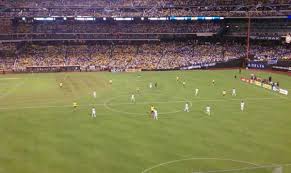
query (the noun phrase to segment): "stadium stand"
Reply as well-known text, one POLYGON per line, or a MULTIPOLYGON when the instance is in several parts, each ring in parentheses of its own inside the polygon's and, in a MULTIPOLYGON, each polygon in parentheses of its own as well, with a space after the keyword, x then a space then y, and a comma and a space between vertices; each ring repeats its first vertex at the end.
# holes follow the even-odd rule
POLYGON ((290 60, 290 45, 281 44, 287 35, 291 33, 291 22, 287 15, 290 11, 290 0, 270 1, 230 1, 226 0, 214 1, 169 0, 149 1, 132 0, 100 1, 93 0, 77 1, 50 0, 46 1, 33 0, 29 1, 16 1, 2 0, 0 4, 0 49, 1 69, 22 71, 31 66, 80 66, 82 70, 87 69, 93 66, 100 70, 136 68, 147 70, 168 69, 174 69, 194 65, 229 61, 234 59, 247 58, 258 61, 266 61, 275 59, 290 60), (246 40, 249 23, 251 28, 249 33, 252 43, 248 53, 246 40), (117 16, 124 16, 129 17, 130 21, 115 21, 117 16), (87 15, 90 21, 75 19, 79 17, 84 19, 87 15), (274 41, 269 45, 263 44, 266 41, 274 41), (173 16, 188 16, 179 19, 173 16), (44 21, 49 15, 52 20, 44 21), (206 16, 224 16, 222 17, 210 17, 206 16), (155 19, 150 21, 149 16, 155 19), (35 18, 42 18, 40 21, 35 18), (272 16, 267 18, 262 16, 272 16), (159 19, 162 15, 163 20, 159 19))
POLYGON ((153 1, 147 0, 143 1, 139 0, 116 0, 112 1, 104 0, 100 1, 94 0, 76 1, 78 0, 70 1, 65 1, 61 0, 55 1, 51 0, 47 1, 41 1, 37 0, 29 1, 16 1, 4 0, 0 2, 1 9, 0 16, 6 16, 4 17, 14 16, 27 16, 25 17, 34 16, 74 16, 78 15, 99 17, 122 16, 195 16, 199 15, 210 16, 246 16, 250 15, 255 16, 262 16, 287 15, 290 10, 290 0, 257 1, 252 0, 250 1, 230 1, 228 0, 211 1, 173 0, 163 0, 153 1))
MULTIPOLYGON (((147 70, 166 69, 173 69, 191 65, 219 62, 225 62, 233 59, 237 59, 245 56, 245 45, 231 42, 229 43, 212 43, 208 42, 200 43, 195 43, 192 41, 171 41, 169 42, 164 42, 129 44, 82 44, 68 45, 64 44, 54 45, 42 45, 30 44, 26 45, 22 52, 14 57, 10 57, 1 58, 2 68, 19 71, 24 70, 29 66, 48 66, 60 65, 65 66, 74 65, 81 66, 83 70, 93 66, 99 69, 129 69, 134 68, 147 70)), ((288 46, 281 45, 274 47, 275 46, 257 44, 251 47, 251 54, 255 60, 265 61, 273 59, 291 59, 291 52, 288 46)))

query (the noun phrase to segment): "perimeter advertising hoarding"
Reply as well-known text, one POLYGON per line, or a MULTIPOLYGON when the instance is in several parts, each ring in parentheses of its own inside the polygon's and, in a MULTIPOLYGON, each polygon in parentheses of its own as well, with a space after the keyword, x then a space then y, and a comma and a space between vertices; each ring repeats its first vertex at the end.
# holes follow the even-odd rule
POLYGON ((275 66, 273 66, 272 69, 283 71, 291 71, 291 67, 275 66))
POLYGON ((125 69, 125 72, 141 72, 143 70, 139 69, 125 69))
POLYGON ((274 61, 276 60, 273 60, 269 61, 249 61, 247 65, 249 67, 247 68, 264 69, 269 69, 276 70, 280 71, 291 72, 291 60, 282 60, 274 61))
POLYGON ((263 84, 262 87, 266 89, 272 90, 272 86, 268 84, 263 84))
POLYGON ((276 92, 279 92, 279 88, 275 86, 273 86, 272 90, 276 92))
POLYGON ((240 78, 241 81, 255 85, 269 90, 274 91, 276 92, 284 95, 288 95, 288 90, 280 88, 276 86, 272 86, 268 84, 264 84, 262 83, 251 79, 245 78, 241 77, 243 78, 240 78))
POLYGON ((284 89, 279 89, 279 93, 286 95, 288 95, 288 91, 284 89))
POLYGON ((261 62, 251 61, 250 63, 249 61, 247 67, 250 68, 260 69, 264 69, 269 68, 269 64, 266 62, 261 62))
POLYGON ((262 86, 262 83, 257 81, 255 81, 255 85, 260 86, 262 86))

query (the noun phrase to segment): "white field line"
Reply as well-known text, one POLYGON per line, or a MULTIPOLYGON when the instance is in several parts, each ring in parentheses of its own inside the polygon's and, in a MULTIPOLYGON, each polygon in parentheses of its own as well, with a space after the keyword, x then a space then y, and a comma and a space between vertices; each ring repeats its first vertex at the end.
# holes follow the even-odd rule
POLYGON ((263 165, 259 165, 259 164, 246 161, 232 159, 216 158, 184 158, 186 159, 171 160, 173 161, 164 162, 153 166, 142 171, 141 173, 146 173, 153 170, 153 169, 164 166, 180 162, 192 160, 211 160, 226 161, 231 162, 242 163, 247 165, 251 165, 253 167, 248 167, 232 169, 219 170, 207 171, 201 171, 191 172, 194 173, 210 173, 229 172, 238 171, 249 170, 253 170, 257 169, 282 167, 290 166, 291 164, 291 163, 275 164, 263 165))
POLYGON ((279 166, 271 165, 266 165, 268 166, 264 166, 250 167, 245 167, 241 168, 229 169, 216 170, 204 171, 196 171, 191 173, 215 173, 230 172, 238 171, 251 170, 265 169, 268 168, 275 168, 279 166))
POLYGON ((174 160, 158 164, 146 169, 141 172, 142 173, 146 173, 156 168, 167 165, 180 162, 194 160, 210 160, 227 161, 231 162, 242 163, 248 165, 257 166, 261 166, 255 163, 239 160, 230 159, 216 158, 185 158, 187 159, 182 159, 174 160))
MULTIPOLYGON (((212 99, 194 100, 190 101, 192 102, 216 102, 235 101, 239 101, 243 100, 245 101, 247 100, 252 101, 267 100, 271 100, 278 99, 283 100, 279 98, 275 98, 269 97, 271 98, 266 97, 264 98, 247 98, 229 99, 212 99)), ((189 100, 179 100, 177 101, 162 101, 144 102, 135 102, 137 103, 125 102, 109 103, 109 104, 105 102, 106 105, 114 106, 115 105, 132 105, 136 104, 140 105, 147 104, 161 104, 180 103, 184 103, 189 102, 189 100)), ((51 106, 42 105, 38 106, 34 106, 16 107, 0 107, 0 110, 10 110, 29 109, 37 109, 56 108, 61 108, 72 107, 72 105, 57 105, 51 106)), ((95 104, 91 104, 79 105, 79 107, 98 106, 104 106, 104 103, 97 103, 95 104)))

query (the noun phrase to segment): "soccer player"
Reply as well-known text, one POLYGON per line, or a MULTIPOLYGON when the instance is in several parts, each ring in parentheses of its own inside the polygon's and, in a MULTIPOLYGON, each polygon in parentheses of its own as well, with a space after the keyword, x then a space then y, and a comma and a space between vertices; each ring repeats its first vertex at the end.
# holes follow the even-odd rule
POLYGON ((158 113, 156 109, 154 109, 153 114, 153 116, 154 120, 158 120, 158 113))
POLYGON ((198 96, 199 89, 197 87, 195 90, 195 96, 198 96))
POLYGON ((151 112, 155 111, 153 110, 155 109, 153 105, 151 105, 151 112))
POLYGON ((73 104, 74 112, 76 110, 78 106, 76 102, 73 102, 73 104))
POLYGON ((136 89, 137 94, 138 93, 140 93, 140 90, 138 86, 136 89))
POLYGON ((189 104, 187 102, 185 105, 184 112, 189 112, 189 104))
POLYGON ((179 81, 179 77, 177 75, 176 80, 177 81, 179 81))
POLYGON ((183 84, 183 87, 185 87, 186 83, 185 81, 181 84, 183 84))
POLYGON ((111 85, 112 84, 112 80, 109 80, 109 84, 111 85))
POLYGON ((97 94, 96 96, 96 91, 93 92, 93 96, 96 100, 97 94))
POLYGON ((156 81, 154 85, 155 85, 155 88, 157 88, 157 84, 158 85, 156 81))
POLYGON ((61 81, 59 84, 60 89, 61 88, 63 87, 63 83, 61 81))
POLYGON ((92 115, 91 113, 92 118, 96 118, 96 110, 94 106, 92 109, 92 115))
POLYGON ((151 105, 150 110, 151 117, 152 116, 154 116, 154 111, 155 109, 153 105, 151 105))
POLYGON ((245 105, 244 101, 241 101, 241 111, 244 111, 244 107, 245 105))
POLYGON ((135 102, 135 95, 133 93, 131 96, 131 102, 135 102))
POLYGON ((212 84, 214 87, 215 83, 215 80, 212 80, 212 84))
POLYGON ((232 96, 236 96, 236 89, 234 87, 232 90, 232 96))
POLYGON ((222 95, 225 96, 226 94, 226 90, 223 90, 222 95))
POLYGON ((150 82, 149 87, 151 90, 153 86, 152 83, 152 82, 150 82))
POLYGON ((207 113, 210 117, 211 113, 211 109, 209 105, 207 106, 206 107, 206 115, 207 113))

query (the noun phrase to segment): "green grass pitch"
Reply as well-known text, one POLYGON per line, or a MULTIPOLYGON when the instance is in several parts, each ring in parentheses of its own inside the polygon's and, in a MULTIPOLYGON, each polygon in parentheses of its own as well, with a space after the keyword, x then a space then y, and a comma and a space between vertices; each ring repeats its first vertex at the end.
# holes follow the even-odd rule
MULTIPOLYGON (((234 79, 234 75, 249 77, 250 71, 244 71, 239 75, 237 70, 219 71, 182 71, 160 72, 124 73, 59 73, 37 74, 9 74, 0 76, 0 173, 140 173, 187 173, 251 167, 260 165, 283 164, 291 163, 291 97, 278 94, 259 87, 243 83, 238 79, 234 79), (159 113, 159 120, 155 121, 149 117, 150 105, 155 105, 159 113), (206 105, 211 105, 212 114, 209 118, 204 112, 206 105), (187 101, 191 105, 189 113, 183 112, 184 105, 187 101), (149 89, 149 82, 158 82, 158 88, 149 89), (91 108, 96 107, 97 118, 91 118, 91 108), (136 97, 136 104, 130 103, 130 96, 133 92, 136 97), (245 112, 240 111, 240 101, 245 100, 245 112), (185 88, 176 80, 176 76, 187 83, 185 88), (237 96, 233 98, 230 94, 233 87, 237 90, 237 96), (72 107, 73 102, 77 102, 79 106, 75 112, 72 107), (92 93, 95 89, 97 93, 97 99, 93 98, 92 93), (199 88, 199 95, 195 97, 195 88, 199 88), (217 84, 213 87, 211 82, 214 78, 217 84), (222 92, 225 88, 227 95, 223 97, 222 92), (63 82, 63 87, 59 88, 59 82, 63 82), (136 94, 136 88, 140 88, 140 93, 136 94), (109 79, 113 81, 112 85, 108 84, 109 79)), ((291 77, 283 75, 272 74, 274 81, 280 81, 281 87, 291 90, 291 77)), ((266 168, 255 171, 242 171, 237 173, 270 173, 266 168)), ((259 77, 268 77, 270 73, 256 72, 259 77)), ((285 166, 283 171, 291 173, 291 167, 285 166)))

